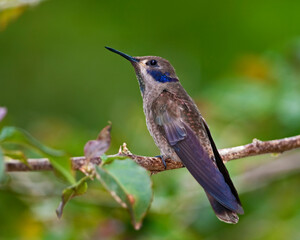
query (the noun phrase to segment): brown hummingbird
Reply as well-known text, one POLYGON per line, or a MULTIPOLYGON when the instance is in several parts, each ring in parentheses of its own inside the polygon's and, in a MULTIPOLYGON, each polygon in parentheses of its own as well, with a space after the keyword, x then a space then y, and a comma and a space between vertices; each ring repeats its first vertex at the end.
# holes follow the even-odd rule
POLYGON ((135 70, 139 84, 143 101, 143 107, 146 118, 147 127, 161 153, 160 157, 165 165, 164 159, 170 158, 176 161, 181 161, 192 175, 203 188, 214 211, 217 217, 223 222, 236 224, 239 219, 238 214, 244 213, 239 197, 210 133, 209 128, 194 102, 181 85, 173 67, 168 61, 160 57, 155 56, 133 57, 111 48, 105 47, 109 50, 120 55, 130 61, 135 70))

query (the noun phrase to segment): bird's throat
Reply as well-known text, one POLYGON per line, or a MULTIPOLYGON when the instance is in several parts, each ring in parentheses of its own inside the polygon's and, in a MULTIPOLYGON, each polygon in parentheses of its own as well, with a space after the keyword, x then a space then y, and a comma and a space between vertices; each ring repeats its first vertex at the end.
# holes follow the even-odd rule
POLYGON ((168 75, 171 75, 167 72, 163 73, 161 71, 155 70, 151 70, 147 69, 147 73, 152 76, 155 80, 156 81, 164 83, 167 82, 178 82, 178 79, 177 78, 173 78, 168 75))
POLYGON ((143 79, 140 73, 138 73, 136 74, 139 84, 140 90, 143 96, 145 89, 145 84, 143 79))

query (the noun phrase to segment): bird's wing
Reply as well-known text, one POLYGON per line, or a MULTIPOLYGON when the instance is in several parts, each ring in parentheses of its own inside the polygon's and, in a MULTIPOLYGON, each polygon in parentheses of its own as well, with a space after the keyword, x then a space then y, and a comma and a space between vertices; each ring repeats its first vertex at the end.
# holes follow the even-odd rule
POLYGON ((236 198, 239 204, 241 205, 241 204, 237 191, 234 186, 231 179, 229 174, 218 151, 216 146, 212 137, 208 126, 205 120, 202 118, 206 131, 212 147, 216 162, 217 166, 219 170, 222 174, 226 183, 228 184, 232 192, 236 198))
POLYGON ((174 150, 185 166, 202 187, 204 188, 207 193, 213 197, 220 203, 227 208, 238 213, 242 213, 242 208, 233 194, 229 186, 224 179, 223 175, 210 157, 208 153, 200 143, 199 139, 186 120, 188 118, 182 117, 183 112, 179 109, 182 107, 176 98, 170 92, 163 92, 154 102, 152 106, 153 113, 157 124, 167 141, 174 150))

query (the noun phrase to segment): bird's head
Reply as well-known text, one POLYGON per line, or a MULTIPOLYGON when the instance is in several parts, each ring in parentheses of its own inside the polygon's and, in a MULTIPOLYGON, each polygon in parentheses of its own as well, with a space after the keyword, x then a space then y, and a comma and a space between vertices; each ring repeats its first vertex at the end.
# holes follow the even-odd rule
POLYGON ((176 75, 175 70, 171 64, 167 60, 160 57, 155 56, 133 57, 123 53, 110 47, 105 47, 109 50, 120 55, 121 56, 130 61, 134 68, 137 76, 142 94, 143 96, 145 91, 149 91, 151 89, 161 88, 164 85, 177 82, 179 81, 176 75))

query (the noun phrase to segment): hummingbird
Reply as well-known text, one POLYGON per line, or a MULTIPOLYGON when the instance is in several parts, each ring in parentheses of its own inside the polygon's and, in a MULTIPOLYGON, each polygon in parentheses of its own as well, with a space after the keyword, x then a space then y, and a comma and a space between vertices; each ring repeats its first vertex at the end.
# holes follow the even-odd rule
POLYGON ((243 214, 244 211, 236 189, 224 164, 211 135, 208 125, 200 113, 195 103, 185 90, 180 83, 173 67, 166 59, 156 56, 133 57, 112 48, 106 47, 109 50, 118 54, 128 60, 134 67, 143 100, 143 108, 146 119, 146 124, 149 131, 161 153, 160 157, 166 168, 165 159, 170 158, 175 161, 181 161, 194 178, 203 188, 214 212, 220 220, 227 223, 236 224, 239 219, 238 214, 243 214))

